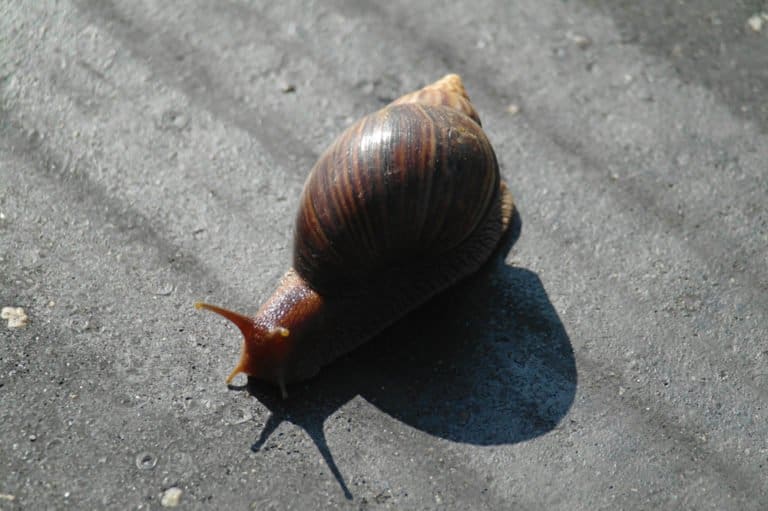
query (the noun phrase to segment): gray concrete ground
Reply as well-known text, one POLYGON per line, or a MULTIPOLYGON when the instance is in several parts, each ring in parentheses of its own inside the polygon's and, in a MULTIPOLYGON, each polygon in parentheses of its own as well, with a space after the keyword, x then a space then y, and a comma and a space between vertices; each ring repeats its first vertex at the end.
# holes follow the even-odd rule
POLYGON ((768 17, 761 1, 492 0, 448 5, 444 2, 211 2, 3 1, 0 14, 0 306, 23 306, 30 320, 26 328, 0 329, 0 509, 156 509, 177 503, 183 509, 768 509, 768 320, 768 142, 768 17), (352 120, 450 71, 462 74, 519 204, 522 229, 510 253, 305 384, 295 387, 288 402, 256 384, 228 389, 222 382, 237 359, 241 336, 221 319, 191 308, 200 299, 251 312, 268 295, 289 262, 293 216, 305 175, 322 149, 352 120))

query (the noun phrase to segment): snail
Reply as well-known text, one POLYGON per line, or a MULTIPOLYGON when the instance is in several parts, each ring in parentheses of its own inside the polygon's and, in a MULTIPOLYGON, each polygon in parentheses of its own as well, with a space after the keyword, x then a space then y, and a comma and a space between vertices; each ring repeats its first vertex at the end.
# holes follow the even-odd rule
POLYGON ((497 158, 459 76, 451 74, 417 91, 401 97, 382 109, 363 118, 344 131, 320 157, 305 181, 295 225, 292 267, 286 272, 275 291, 251 318, 204 302, 195 307, 212 311, 232 321, 244 335, 241 359, 226 381, 228 385, 240 373, 278 385, 284 398, 287 384, 311 378, 320 368, 356 347, 457 281, 475 272, 490 257, 508 227, 515 207, 509 190, 500 177, 497 158))

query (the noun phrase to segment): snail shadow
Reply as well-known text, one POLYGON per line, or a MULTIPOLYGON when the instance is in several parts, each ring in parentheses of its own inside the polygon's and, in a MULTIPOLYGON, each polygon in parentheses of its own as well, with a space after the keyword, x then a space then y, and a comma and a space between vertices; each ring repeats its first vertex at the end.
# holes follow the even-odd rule
POLYGON ((274 389, 251 380, 246 388, 273 412, 252 450, 260 450, 274 429, 284 420, 300 426, 312 437, 347 497, 351 495, 327 445, 323 431, 324 421, 347 402, 359 395, 395 419, 431 435, 452 441, 477 445, 511 444, 535 438, 552 430, 565 415, 573 402, 577 383, 576 365, 570 340, 536 273, 504 264, 504 256, 520 233, 520 221, 518 216, 515 227, 494 258, 477 274, 440 295, 365 345, 326 368, 312 381, 289 388, 290 398, 284 401, 274 389))

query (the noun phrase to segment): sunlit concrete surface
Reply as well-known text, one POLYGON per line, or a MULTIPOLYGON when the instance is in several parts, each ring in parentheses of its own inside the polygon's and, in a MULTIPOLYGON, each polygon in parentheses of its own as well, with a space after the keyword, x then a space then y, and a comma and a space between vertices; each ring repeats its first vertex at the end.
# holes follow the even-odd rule
POLYGON ((768 209, 768 19, 756 1, 489 0, 484 2, 0 1, 0 307, 21 307, 27 325, 0 324, 0 509, 9 509, 335 509, 697 509, 768 510, 768 209), (449 291, 309 382, 289 388, 290 398, 240 377, 230 389, 223 382, 239 357, 241 335, 223 319, 192 308, 198 299, 251 313, 271 292, 290 263, 294 216, 305 177, 322 150, 353 120, 449 72, 461 73, 519 206, 518 238, 479 274, 449 291))

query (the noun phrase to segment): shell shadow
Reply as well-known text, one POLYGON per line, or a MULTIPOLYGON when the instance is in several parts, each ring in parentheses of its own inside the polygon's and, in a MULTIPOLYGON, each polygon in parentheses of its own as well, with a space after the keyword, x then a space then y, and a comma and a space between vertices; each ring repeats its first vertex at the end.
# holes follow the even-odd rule
POLYGON ((330 452, 323 431, 324 421, 346 403, 358 395, 399 421, 434 436, 457 442, 479 445, 511 444, 535 438, 553 429, 568 411, 574 399, 577 383, 576 365, 570 340, 538 276, 534 272, 504 264, 504 256, 519 235, 521 224, 517 216, 513 229, 495 256, 480 272, 440 295, 360 348, 327 367, 314 380, 289 388, 290 398, 284 401, 274 388, 249 379, 247 390, 271 410, 271 415, 252 449, 258 451, 281 421, 288 421, 304 429, 313 440, 348 498, 352 496, 330 452))

